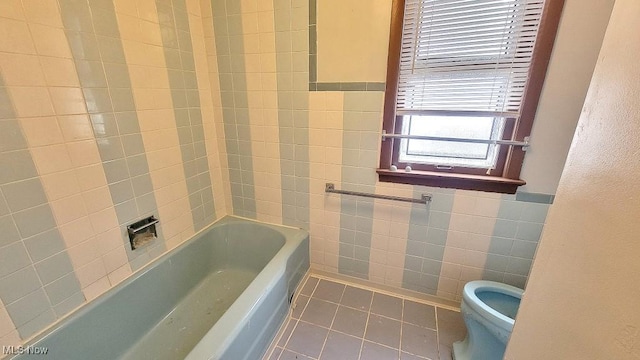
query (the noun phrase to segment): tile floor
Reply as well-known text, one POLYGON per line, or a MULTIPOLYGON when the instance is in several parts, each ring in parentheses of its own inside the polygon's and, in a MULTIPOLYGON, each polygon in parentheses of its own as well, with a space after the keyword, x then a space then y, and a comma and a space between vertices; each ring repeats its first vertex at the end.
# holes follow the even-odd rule
POLYGON ((293 303, 289 318, 284 323, 284 329, 276 338, 263 360, 317 359, 322 360, 388 360, 392 359, 409 360, 425 359, 434 360, 451 360, 451 347, 453 342, 464 338, 466 331, 462 318, 459 312, 420 303, 317 277, 310 275, 293 303))

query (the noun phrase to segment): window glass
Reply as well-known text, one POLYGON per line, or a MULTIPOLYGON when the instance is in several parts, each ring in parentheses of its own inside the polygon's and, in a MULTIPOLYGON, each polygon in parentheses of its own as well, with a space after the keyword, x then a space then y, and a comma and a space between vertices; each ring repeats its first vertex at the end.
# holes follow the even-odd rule
POLYGON ((401 139, 399 161, 409 163, 434 164, 444 166, 465 166, 483 168, 491 168, 495 167, 499 145, 483 143, 463 142, 454 142, 453 139, 497 140, 501 138, 504 127, 504 119, 492 117, 448 116, 404 116, 402 133, 417 136, 429 136, 452 139, 447 141, 435 140, 401 139))

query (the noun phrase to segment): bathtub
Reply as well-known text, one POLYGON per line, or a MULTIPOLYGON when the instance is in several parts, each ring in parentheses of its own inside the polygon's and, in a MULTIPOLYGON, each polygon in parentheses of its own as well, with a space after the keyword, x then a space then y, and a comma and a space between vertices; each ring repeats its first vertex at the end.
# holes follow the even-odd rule
POLYGON ((183 244, 151 263, 128 279, 79 309, 45 333, 25 345, 37 349, 46 349, 46 356, 21 354, 13 359, 137 359, 191 359, 259 359, 265 351, 285 317, 295 288, 309 267, 309 239, 307 231, 268 224, 227 216, 183 244))

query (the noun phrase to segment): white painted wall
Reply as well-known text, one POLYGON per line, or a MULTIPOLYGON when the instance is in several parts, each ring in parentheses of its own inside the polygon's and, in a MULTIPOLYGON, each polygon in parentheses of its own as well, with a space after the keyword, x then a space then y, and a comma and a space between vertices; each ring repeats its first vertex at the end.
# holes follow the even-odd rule
POLYGON ((562 16, 539 104, 531 136, 531 146, 525 158, 521 176, 528 183, 519 190, 530 192, 550 194, 555 193, 565 162, 567 153, 576 127, 602 42, 614 0, 565 0, 562 16))
POLYGON ((318 56, 317 69, 317 82, 385 82, 386 75, 392 0, 367 0, 365 4, 362 0, 322 0, 317 2, 317 52, 318 56))
POLYGON ((640 163, 637 159, 640 155, 640 67, 637 62, 640 55, 640 0, 617 0, 613 12, 578 127, 559 186, 555 203, 551 208, 528 285, 505 357, 509 360, 550 359, 611 359, 622 360, 640 359, 640 240, 640 163))

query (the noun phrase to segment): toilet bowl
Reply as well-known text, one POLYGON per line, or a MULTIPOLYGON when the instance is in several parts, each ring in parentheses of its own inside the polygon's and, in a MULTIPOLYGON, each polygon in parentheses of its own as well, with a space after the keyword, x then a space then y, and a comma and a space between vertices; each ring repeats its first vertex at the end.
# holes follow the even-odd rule
POLYGON ((468 282, 464 287, 461 308, 461 312, 468 331, 465 340, 453 343, 453 360, 502 360, 506 346, 514 324, 514 320, 520 304, 523 290, 513 286, 497 282, 480 280, 468 282))

